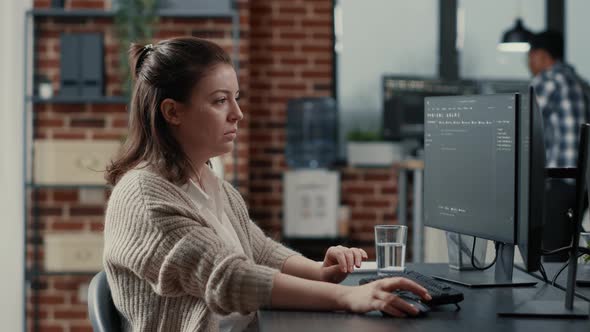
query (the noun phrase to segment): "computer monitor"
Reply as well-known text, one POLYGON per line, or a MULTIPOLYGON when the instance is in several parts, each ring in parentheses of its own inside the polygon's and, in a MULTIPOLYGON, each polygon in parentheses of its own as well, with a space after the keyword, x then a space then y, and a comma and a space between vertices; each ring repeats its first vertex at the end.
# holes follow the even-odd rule
MULTIPOLYGON (((507 306, 497 313, 501 316, 518 316, 533 317, 538 316, 548 318, 589 318, 590 304, 584 301, 574 301, 575 289, 576 283, 577 261, 579 254, 586 251, 578 247, 578 238, 582 228, 581 223, 583 214, 585 195, 587 189, 590 182, 590 124, 581 124, 577 169, 551 169, 547 177, 571 178, 576 180, 576 196, 574 205, 571 208, 572 212, 569 216, 569 225, 572 229, 571 231, 570 246, 565 248, 569 253, 567 281, 565 296, 565 301, 554 301, 539 300, 533 297, 531 300, 513 304, 512 306, 507 306)), ((540 248, 531 247, 528 249, 540 251, 540 248)), ((533 230, 528 223, 529 229, 529 233, 533 230)))
POLYGON ((449 271, 448 275, 438 277, 473 287, 492 286, 535 285, 535 281, 525 276, 513 278, 514 245, 518 244, 527 269, 531 271, 538 269, 541 244, 540 228, 543 224, 542 211, 544 192, 544 153, 541 118, 534 111, 534 97, 514 93, 490 95, 431 97, 425 98, 425 131, 424 224, 428 226, 494 241, 497 245, 495 274, 476 271, 449 271))
POLYGON ((392 141, 415 140, 422 143, 424 132, 424 98, 430 96, 466 95, 477 93, 477 86, 475 82, 463 80, 449 81, 436 78, 431 78, 387 75, 383 77, 382 85, 383 101, 383 139, 392 141))
POLYGON ((517 233, 516 242, 522 257, 525 268, 528 272, 538 271, 541 264, 541 251, 543 239, 543 228, 545 224, 544 218, 546 214, 544 208, 546 172, 544 167, 545 163, 545 153, 542 117, 533 88, 529 87, 528 94, 520 97, 520 129, 517 133, 519 145, 518 174, 519 184, 517 188, 518 206, 517 233))
POLYGON ((495 94, 512 93, 516 93, 527 94, 529 89, 530 81, 528 80, 510 80, 485 79, 481 80, 477 80, 478 90, 478 94, 495 94))

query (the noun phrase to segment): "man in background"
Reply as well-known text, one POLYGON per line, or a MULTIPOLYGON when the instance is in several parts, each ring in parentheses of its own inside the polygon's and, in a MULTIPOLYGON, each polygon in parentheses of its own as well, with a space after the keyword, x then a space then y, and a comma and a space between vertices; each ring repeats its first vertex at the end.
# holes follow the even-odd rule
MULTIPOLYGON (((544 125, 544 140, 546 152, 546 167, 555 168, 576 167, 577 162, 580 124, 587 122, 588 112, 587 84, 578 76, 573 67, 564 62, 564 44, 562 34, 552 31, 546 31, 534 35, 530 42, 530 50, 528 56, 529 69, 534 77, 531 83, 535 90, 539 107, 542 114, 544 125)), ((571 227, 566 226, 569 222, 566 216, 568 209, 575 207, 575 183, 567 180, 551 179, 547 181, 545 208, 545 226, 543 240, 543 248, 549 250, 569 246, 571 238, 571 227)), ((546 257, 545 261, 563 261, 567 259, 567 253, 546 257)))

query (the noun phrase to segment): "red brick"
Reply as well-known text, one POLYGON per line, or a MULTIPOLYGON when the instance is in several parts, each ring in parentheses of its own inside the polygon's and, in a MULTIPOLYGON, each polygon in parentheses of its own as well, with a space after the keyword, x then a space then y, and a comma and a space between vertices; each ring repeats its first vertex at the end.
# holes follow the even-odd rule
POLYGON ((63 296, 57 295, 40 295, 38 299, 40 305, 50 305, 61 304, 65 303, 65 299, 63 296))
POLYGON ((255 142, 262 142, 260 143, 269 142, 272 138, 272 136, 267 133, 258 133, 254 134, 254 133, 250 135, 250 141, 255 142))
POLYGON ((327 16, 331 16, 333 11, 333 9, 331 8, 314 8, 313 10, 314 14, 318 15, 327 16))
POLYGON ((280 38, 282 39, 286 39, 301 40, 306 38, 307 34, 303 32, 281 32, 280 34, 280 38))
POLYGON ((62 132, 56 132, 55 134, 54 132, 52 137, 55 139, 84 139, 86 134, 82 133, 62 132))
POLYGON ((92 128, 101 128, 105 126, 105 120, 100 118, 73 118, 75 119, 71 119, 70 125, 73 127, 92 128))
POLYGON ((367 186, 353 185, 355 186, 348 186, 347 188, 343 188, 343 194, 374 194, 375 192, 375 188, 367 186))
POLYGON ((321 18, 319 19, 303 19, 301 22, 302 26, 308 28, 324 27, 325 28, 332 28, 333 24, 332 20, 327 18, 321 18))
POLYGON ((283 3, 279 3, 279 15, 284 17, 285 16, 289 16, 302 17, 306 15, 301 15, 299 14, 304 14, 308 11, 307 10, 304 6, 304 4, 299 5, 297 4, 292 4, 288 2, 281 2, 283 3), (294 15, 289 15, 291 14, 296 14, 294 15))
POLYGON ((360 205, 364 207, 368 207, 381 208, 393 207, 394 206, 394 202, 389 200, 364 200, 360 205))
POLYGON ((59 67, 60 64, 59 60, 55 59, 47 59, 46 57, 42 59, 39 59, 38 62, 38 68, 54 68, 59 67))
POLYGON ((126 113, 127 111, 127 107, 124 103, 122 104, 97 104, 91 105, 91 112, 100 113, 126 113))
POLYGON ((282 57, 281 56, 280 61, 282 64, 291 65, 303 65, 308 63, 308 59, 304 57, 282 57))
POLYGON ((312 34, 312 38, 315 39, 326 39, 330 40, 334 38, 333 34, 328 32, 315 32, 312 34))
POLYGON ((114 133, 92 133, 91 137, 94 139, 101 140, 121 140, 121 139, 123 135, 122 134, 114 133))
POLYGON ((368 181, 380 181, 378 182, 392 181, 393 179, 393 175, 395 174, 391 173, 393 174, 366 174, 364 175, 364 179, 368 181))
POLYGON ((295 46, 292 44, 274 44, 269 47, 269 49, 270 51, 275 52, 295 52, 295 46))
POLYGON ((35 113, 43 113, 47 112, 51 109, 49 104, 35 104, 33 109, 35 113))
POLYGON ((381 193, 384 194, 397 194, 397 187, 393 186, 387 186, 382 188, 381 189, 381 193))
POLYGON ((33 8, 45 8, 50 7, 51 1, 49 0, 34 0, 33 8))
POLYGON ((85 223, 77 222, 54 222, 52 225, 52 230, 57 231, 76 231, 83 230, 85 225, 83 224, 85 223))
POLYGON ((53 200, 56 202, 74 202, 78 200, 78 192, 73 190, 57 190, 53 192, 53 200))
POLYGON ((76 207, 71 207, 70 210, 70 215, 73 216, 100 216, 104 215, 104 207, 90 206, 78 206, 76 207))
POLYGON ((268 73, 269 76, 277 78, 280 77, 294 77, 295 75, 293 71, 285 70, 269 70, 268 73))
POLYGON ((48 192, 45 190, 37 190, 31 193, 31 198, 33 198, 37 201, 35 202, 40 202, 47 201, 49 196, 48 192))
POLYGON ((305 84, 299 83, 281 83, 283 84, 278 84, 278 86, 276 86, 280 89, 289 90, 305 90, 306 86, 305 84))
POLYGON ((87 326, 72 326, 74 327, 70 328, 70 332, 93 332, 93 330, 91 326, 89 325, 85 325, 87 326))
POLYGON ((57 290, 66 291, 77 291, 79 288, 80 284, 81 283, 76 280, 70 280, 56 279, 58 280, 53 280, 53 289, 57 290))
POLYGON ((74 319, 86 319, 88 316, 86 311, 62 310, 56 310, 54 313, 54 317, 57 319, 69 319, 67 320, 74 319))
MULTIPOLYGON (((383 215, 383 221, 386 223, 390 223, 397 224, 398 220, 396 219, 398 218, 396 213, 387 213, 383 215)), ((397 201, 394 203, 397 204, 397 201)))
POLYGON ((129 120, 127 119, 114 119, 112 123, 112 126, 115 128, 127 128, 129 120))
POLYGON ((82 112, 86 109, 84 104, 54 104, 53 107, 53 111, 57 113, 67 113, 82 112))
POLYGON ((50 323, 42 323, 40 327, 39 332, 62 332, 66 330, 61 326, 59 325, 54 325, 54 323, 48 324, 50 323))
POLYGON ((39 207, 37 212, 42 216, 61 216, 63 212, 61 208, 57 207, 39 207))
POLYGON ((332 51, 332 47, 329 43, 328 45, 305 45, 301 47, 302 52, 307 53, 312 53, 314 52, 326 54, 332 51))
POLYGON ((103 0, 70 0, 69 5, 70 8, 75 9, 104 9, 105 5, 103 0))
POLYGON ((302 73, 302 77, 305 78, 332 78, 332 73, 330 72, 310 71, 303 71, 302 73))

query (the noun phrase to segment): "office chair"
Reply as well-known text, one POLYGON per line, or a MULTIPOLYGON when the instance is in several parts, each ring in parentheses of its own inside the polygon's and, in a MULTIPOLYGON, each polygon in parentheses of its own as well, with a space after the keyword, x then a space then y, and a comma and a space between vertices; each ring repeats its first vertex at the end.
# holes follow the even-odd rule
POLYGON ((88 290, 88 308, 89 316, 94 332, 117 332, 122 331, 121 319, 119 313, 114 304, 112 298, 110 288, 108 284, 105 271, 101 271, 95 275, 91 281, 88 290))

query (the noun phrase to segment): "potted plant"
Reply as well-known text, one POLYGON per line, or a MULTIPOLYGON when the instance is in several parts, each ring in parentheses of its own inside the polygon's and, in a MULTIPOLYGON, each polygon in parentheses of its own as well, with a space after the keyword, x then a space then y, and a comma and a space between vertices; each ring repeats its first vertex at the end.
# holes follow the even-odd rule
POLYGON ((123 84, 123 93, 128 96, 131 90, 131 81, 130 70, 128 60, 128 53, 129 47, 132 42, 145 43, 152 43, 152 39, 154 34, 155 26, 158 21, 157 11, 158 7, 158 0, 117 0, 113 2, 113 9, 116 13, 115 18, 116 31, 119 42, 120 72, 123 84))
POLYGON ((348 153, 348 164, 355 166, 389 166, 398 161, 403 160, 403 150, 401 146, 393 142, 383 141, 380 131, 363 130, 357 129, 348 133, 347 155, 348 153))

